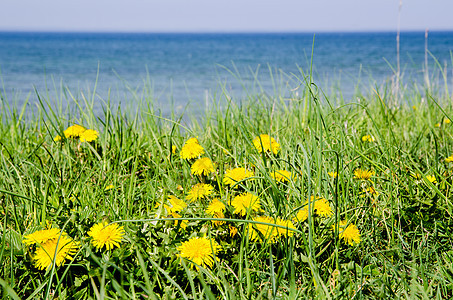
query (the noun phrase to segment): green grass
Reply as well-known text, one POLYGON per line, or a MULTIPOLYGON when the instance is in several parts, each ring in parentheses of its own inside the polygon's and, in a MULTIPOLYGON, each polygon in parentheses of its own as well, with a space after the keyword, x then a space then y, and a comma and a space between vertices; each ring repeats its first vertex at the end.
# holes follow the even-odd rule
POLYGON ((168 118, 156 113, 153 100, 145 95, 136 110, 122 110, 105 103, 101 114, 92 112, 94 96, 89 100, 61 92, 71 104, 66 108, 52 104, 49 96, 41 96, 41 104, 32 114, 2 102, 0 133, 0 282, 4 297, 15 299, 136 299, 271 299, 337 298, 342 299, 453 298, 453 202, 452 185, 453 163, 444 162, 453 152, 453 124, 444 121, 453 118, 453 110, 448 89, 432 86, 403 86, 397 102, 389 86, 379 87, 349 103, 334 101, 316 88, 308 75, 290 79, 299 87, 278 92, 272 97, 261 91, 250 95, 243 101, 231 100, 226 88, 222 90, 205 114, 197 117, 172 115, 168 118), (51 266, 47 271, 36 268, 32 255, 38 246, 26 246, 22 241, 25 235, 46 227, 48 223, 63 230, 81 245, 75 256, 60 266, 51 266), (307 220, 294 223, 296 230, 291 237, 280 236, 275 242, 250 240, 247 231, 255 214, 292 220, 311 195, 327 198, 333 211, 332 216, 324 218, 311 211, 307 220), (184 201, 191 187, 198 182, 211 183, 216 192, 206 200, 191 203, 179 214, 189 225, 184 230, 168 216, 158 216, 158 203, 172 194, 184 201), (222 246, 213 268, 195 268, 189 260, 179 258, 178 246, 194 236, 207 236, 222 246), (189 170, 193 161, 181 160, 179 153, 185 141, 195 136, 216 166, 216 173, 207 177, 193 176, 189 170), (104 220, 118 223, 127 231, 119 248, 100 251, 93 247, 87 233, 93 225, 104 220), (235 214, 229 203, 237 193, 248 191, 260 197, 262 212, 242 216, 235 214), (75 123, 99 131, 100 135, 96 142, 86 143, 68 139, 56 143, 53 138, 75 123), (225 171, 235 167, 246 167, 255 173, 253 180, 244 180, 235 190, 223 184, 225 171), (336 235, 339 220, 348 220, 360 229, 361 243, 350 245, 336 235), (226 204, 225 224, 214 227, 205 211, 209 201, 217 197, 226 204), (251 141, 260 134, 270 134, 282 147, 278 154, 258 153, 251 141), (298 176, 286 183, 276 183, 269 174, 280 168, 298 176), (353 179, 356 168, 371 170, 375 173, 369 181, 353 179), (229 236, 229 225, 238 228, 237 236, 229 236), (374 136, 374 142, 361 141, 364 135, 374 136), (372 186, 379 195, 363 193, 372 186), (426 179, 428 175, 435 175, 436 183, 426 179), (327 172, 337 172, 339 177, 333 178, 327 172), (177 153, 172 155, 172 146, 176 146, 177 153))

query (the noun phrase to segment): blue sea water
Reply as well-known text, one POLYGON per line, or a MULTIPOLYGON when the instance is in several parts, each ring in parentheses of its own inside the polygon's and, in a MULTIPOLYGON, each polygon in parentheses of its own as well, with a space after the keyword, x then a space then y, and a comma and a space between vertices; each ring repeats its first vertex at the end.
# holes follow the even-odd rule
MULTIPOLYGON (((126 103, 142 96, 144 86, 153 88, 149 93, 164 111, 168 111, 171 107, 180 108, 189 103, 197 110, 204 106, 207 99, 218 98, 223 88, 239 99, 246 97, 241 85, 246 85, 248 93, 266 92, 272 95, 279 86, 286 90, 297 88, 297 84, 291 74, 301 76, 301 70, 308 75, 312 61, 314 80, 325 92, 333 85, 338 86, 345 98, 352 97, 356 87, 367 89, 374 83, 380 84, 393 77, 396 66, 396 32, 344 33, 264 33, 220 34, 96 33, 48 33, 26 32, 0 32, 0 70, 3 83, 2 94, 3 101, 17 101, 20 105, 29 95, 31 106, 36 102, 36 93, 57 99, 62 86, 66 87, 76 98, 93 92, 96 83, 95 109, 99 109, 108 98, 112 103, 126 103), (256 77, 261 85, 254 84, 256 77)), ((402 32, 400 48, 401 68, 405 77, 418 80, 423 73, 425 58, 425 32, 402 32)), ((428 44, 429 54, 429 69, 434 69, 436 57, 442 68, 446 65, 448 74, 452 73, 453 32, 429 32, 428 44)))

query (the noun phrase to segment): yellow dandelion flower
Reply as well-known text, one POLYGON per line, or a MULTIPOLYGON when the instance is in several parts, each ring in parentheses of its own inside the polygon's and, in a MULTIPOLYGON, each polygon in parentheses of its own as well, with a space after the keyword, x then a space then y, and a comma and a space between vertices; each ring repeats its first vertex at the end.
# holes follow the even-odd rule
POLYGON ((57 142, 61 141, 62 139, 63 138, 59 135, 58 135, 54 137, 54 141, 57 142))
POLYGON ((448 163, 453 162, 453 155, 450 156, 445 159, 445 163, 446 162, 448 163))
POLYGON ((299 222, 301 222, 305 221, 308 217, 309 212, 307 207, 304 208, 299 210, 295 217, 294 221, 299 222))
MULTIPOLYGON (((361 238, 360 233, 356 225, 355 225, 351 223, 345 228, 340 228, 339 236, 341 240, 342 239, 351 246, 355 245, 354 244, 354 243, 358 244, 361 242, 361 238)), ((343 220, 343 227, 345 226, 347 222, 343 220)), ((342 225, 341 222, 340 225, 342 225)))
POLYGON ((225 208, 225 204, 223 203, 218 199, 213 199, 209 205, 206 210, 206 213, 210 215, 215 215, 215 214, 220 212, 224 212, 225 208))
POLYGON ((204 153, 205 152, 203 148, 199 143, 197 139, 198 138, 192 138, 188 140, 187 140, 180 152, 180 157, 183 159, 193 159, 198 157, 204 153))
POLYGON ((412 172, 411 171, 410 176, 418 180, 420 180, 422 178, 421 174, 412 172))
POLYGON ((451 122, 451 120, 447 118, 445 118, 443 122, 445 123, 443 124, 450 124, 451 122))
POLYGON ((212 162, 209 158, 205 157, 199 159, 195 161, 191 168, 191 173, 195 175, 202 175, 206 176, 212 173, 216 171, 212 162))
POLYGON ((84 131, 79 135, 81 143, 82 142, 90 142, 94 141, 98 138, 99 134, 96 130, 88 129, 84 131))
POLYGON ((214 260, 217 253, 220 249, 220 247, 215 240, 212 240, 205 237, 194 237, 184 242, 177 248, 180 253, 179 257, 188 259, 189 260, 196 264, 195 268, 198 269, 198 265, 203 267, 207 267, 211 268, 214 264, 214 260))
POLYGON ((187 207, 187 203, 172 195, 168 195, 168 200, 171 205, 171 210, 175 212, 179 212, 183 210, 183 209, 187 207))
POLYGON ((93 225, 87 234, 92 238, 92 243, 95 247, 99 249, 99 250, 105 246, 107 250, 112 250, 115 246, 118 247, 125 233, 124 228, 116 223, 108 224, 106 221, 93 225))
POLYGON ((437 123, 434 125, 436 128, 440 128, 441 124, 439 123, 437 123))
POLYGON ((247 192, 237 196, 231 201, 231 205, 235 208, 234 213, 236 214, 240 214, 241 216, 245 216, 249 210, 257 212, 261 210, 260 201, 260 199, 256 196, 252 194, 247 192))
POLYGON ((275 242, 278 235, 278 229, 270 224, 275 224, 274 220, 270 217, 266 216, 259 216, 252 219, 254 221, 260 222, 268 224, 263 224, 249 223, 248 226, 249 238, 253 241, 267 241, 271 243, 275 242))
POLYGON ((338 173, 336 172, 328 172, 328 175, 333 178, 334 178, 338 177, 338 173))
POLYGON ((23 243, 28 246, 28 245, 37 244, 43 244, 50 240, 59 238, 61 230, 57 228, 49 228, 51 229, 46 229, 37 231, 33 233, 24 236, 24 238, 23 243))
POLYGON ((43 270, 50 268, 55 259, 55 265, 58 266, 62 265, 66 259, 71 260, 73 259, 73 256, 77 251, 79 244, 71 239, 71 238, 64 233, 58 238, 54 238, 40 244, 32 258, 35 262, 35 265, 38 269, 43 270))
POLYGON ((276 181, 279 182, 287 182, 292 178, 291 173, 291 172, 284 170, 276 170, 278 171, 271 172, 270 176, 276 181))
POLYGON ((104 190, 104 191, 108 191, 115 188, 115 186, 111 184, 107 186, 106 186, 104 190))
POLYGON ((177 147, 174 145, 172 145, 171 153, 174 154, 176 154, 177 151, 177 147))
POLYGON ((195 185, 194 185, 188 193, 187 199, 191 202, 193 202, 199 199, 203 199, 213 193, 214 189, 213 185, 207 184, 199 183, 195 185))
POLYGON ((229 234, 232 239, 237 234, 238 230, 236 227, 229 225, 229 234))
POLYGON ((426 179, 432 183, 437 183, 436 177, 432 175, 428 175, 427 174, 426 179))
MULTIPOLYGON (((184 230, 187 228, 188 224, 188 220, 175 220, 174 225, 175 227, 178 226, 178 222, 180 227, 180 228, 184 230)), ((182 216, 176 212, 172 210, 171 215, 174 218, 181 218, 182 216)))
MULTIPOLYGON (((328 201, 324 198, 317 197, 316 201, 314 203, 314 211, 319 215, 323 217, 329 217, 334 214, 333 213, 332 210, 328 201)), ((313 197, 312 195, 312 199, 313 201, 313 197)))
POLYGON ((254 176, 253 172, 241 167, 238 168, 230 169, 226 171, 223 179, 223 183, 230 186, 230 187, 243 180, 254 176))
POLYGON ((374 142, 375 140, 376 139, 372 136, 370 135, 366 135, 361 138, 363 142, 374 142))
POLYGON ((356 169, 354 172, 354 177, 355 179, 364 180, 370 180, 370 179, 374 174, 375 173, 370 170, 368 170, 356 169))
POLYGON ((276 141, 275 139, 266 134, 260 134, 262 135, 256 137, 253 141, 253 144, 259 153, 263 152, 273 152, 275 156, 279 151, 280 150, 280 146, 276 141))
POLYGON ((280 236, 286 236, 284 237, 292 236, 294 235, 294 231, 290 229, 295 229, 295 227, 293 223, 289 220, 284 220, 280 218, 277 218, 275 222, 276 225, 278 225, 286 227, 287 228, 276 227, 277 231, 280 236))
POLYGON ((82 126, 76 124, 69 127, 63 132, 66 138, 76 138, 80 137, 81 133, 83 133, 86 129, 82 126))
MULTIPOLYGON (((209 204, 209 205, 206 210, 206 213, 211 216, 215 218, 224 218, 225 216, 224 217, 225 204, 220 201, 221 200, 215 199, 209 204)), ((225 221, 213 221, 213 224, 217 226, 225 223, 225 221)))

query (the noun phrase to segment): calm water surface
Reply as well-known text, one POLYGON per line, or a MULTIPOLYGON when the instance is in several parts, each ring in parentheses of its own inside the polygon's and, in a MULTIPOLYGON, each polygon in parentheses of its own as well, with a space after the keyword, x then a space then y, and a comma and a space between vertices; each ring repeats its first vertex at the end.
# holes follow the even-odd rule
MULTIPOLYGON (((241 86, 242 82, 252 94, 262 92, 253 79, 257 77, 264 91, 272 95, 276 86, 294 88, 298 86, 289 74, 309 73, 314 34, 309 33, 237 34, 144 34, 94 33, 20 33, 2 32, 0 36, 0 70, 3 83, 2 96, 4 101, 22 102, 30 95, 31 106, 36 101, 35 88, 41 96, 49 94, 49 98, 58 98, 63 85, 77 98, 84 91, 85 96, 94 90, 97 77, 95 108, 100 109, 102 101, 108 99, 113 103, 126 103, 141 97, 145 85, 153 91, 146 94, 153 97, 164 111, 174 107, 183 107, 189 102, 195 111, 205 105, 206 98, 219 97, 223 85, 233 97, 246 98, 241 86)), ((359 88, 369 89, 371 82, 382 83, 391 78, 396 64, 396 34, 389 32, 377 33, 321 33, 315 35, 313 66, 314 81, 328 93, 330 86, 339 86, 345 98, 352 97, 355 88, 360 81, 359 88)), ((401 34, 401 65, 406 79, 419 80, 423 72, 425 57, 425 32, 406 32, 401 34)), ((442 66, 446 65, 451 75, 453 43, 453 32, 429 32, 428 49, 442 66)), ((430 70, 434 68, 434 59, 429 55, 430 70)))

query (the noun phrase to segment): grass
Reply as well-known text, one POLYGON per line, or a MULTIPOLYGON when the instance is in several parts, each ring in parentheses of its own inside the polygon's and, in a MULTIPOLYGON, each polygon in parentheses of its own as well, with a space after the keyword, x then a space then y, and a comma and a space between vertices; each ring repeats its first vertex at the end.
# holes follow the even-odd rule
POLYGON ((399 90, 401 101, 395 102, 391 88, 383 85, 366 95, 358 95, 356 102, 329 101, 307 75, 295 79, 297 88, 282 91, 289 97, 270 96, 262 92, 247 95, 248 100, 237 104, 224 88, 203 116, 189 120, 183 115, 162 116, 146 94, 137 110, 124 111, 104 102, 102 114, 93 112, 94 94, 91 100, 65 92, 70 104, 65 109, 52 105, 49 96, 40 98, 40 106, 31 114, 2 102, 0 133, 0 282, 4 297, 14 299, 287 299, 311 298, 368 299, 397 298, 453 298, 453 203, 452 184, 453 164, 445 161, 453 152, 452 125, 453 111, 447 87, 407 85, 399 90), (32 257, 40 244, 28 246, 23 243, 24 236, 49 227, 61 229, 78 243, 77 252, 62 265, 50 264, 46 270, 38 269, 32 257), (181 259, 181 245, 194 237, 209 239, 212 253, 214 241, 220 245, 212 265, 196 266, 188 259, 181 259), (109 250, 96 248, 87 234, 92 226, 103 221, 114 222, 125 229, 125 234, 119 246, 109 250), (186 141, 196 136, 205 153, 215 164, 215 172, 206 176, 192 175, 191 167, 195 159, 183 160, 179 154, 186 141), (68 138, 55 142, 54 138, 74 123, 99 131, 99 139, 90 143, 68 138), (231 202, 236 196, 249 191, 260 198, 261 211, 250 210, 243 216, 234 212, 231 202), (270 134, 281 147, 277 154, 257 151, 252 141, 261 134, 270 134), (224 184, 225 172, 236 167, 244 167, 255 173, 232 187, 224 184), (197 183, 211 184, 215 191, 205 199, 187 202, 188 191, 197 183), (169 195, 173 195, 189 204, 175 216, 162 208, 169 195), (361 241, 349 244, 339 235, 345 228, 343 220, 359 229, 361 241), (206 208, 215 197, 226 206, 222 220, 206 213, 206 208), (321 216, 316 202, 306 201, 312 196, 326 198, 333 213, 321 216), (288 182, 278 182, 269 174, 277 170, 288 170, 292 175, 288 182), (358 168, 374 172, 369 180, 356 179, 353 174, 358 168), (295 219, 298 212, 305 209, 309 215, 305 221, 295 219), (275 224, 276 219, 292 221, 293 227, 275 224), (257 222, 256 216, 269 216, 270 223, 257 222), (237 229, 237 235, 230 235, 231 226, 237 229), (220 226, 211 221, 226 221, 220 226), (328 172, 338 172, 335 178, 328 172))

